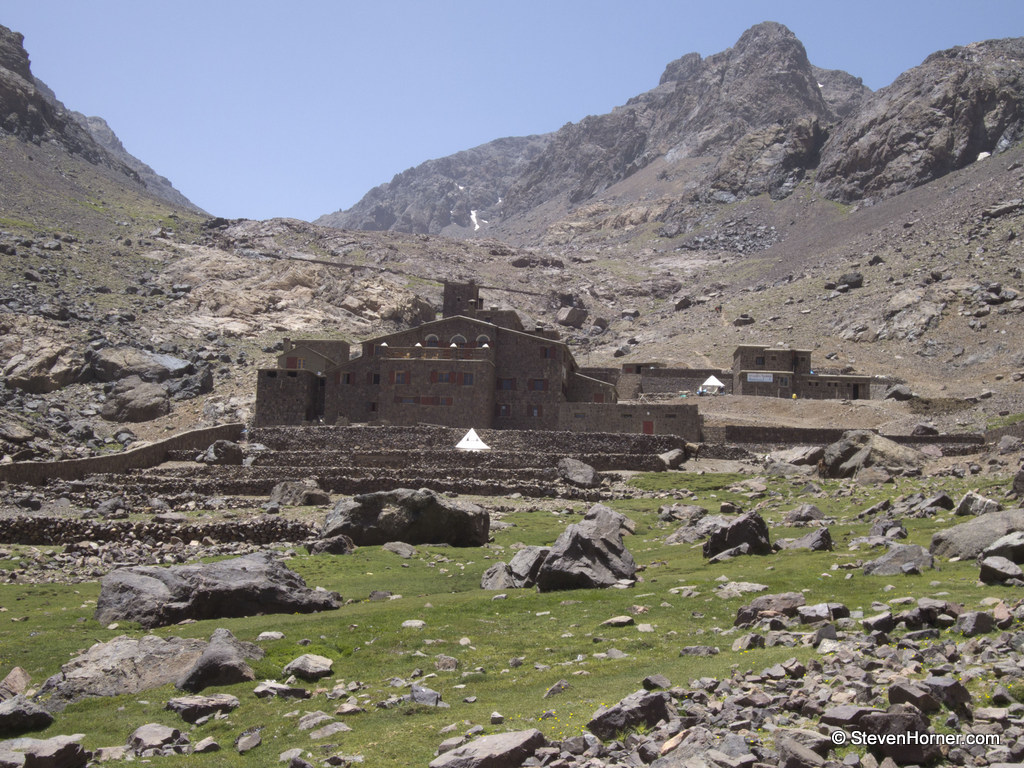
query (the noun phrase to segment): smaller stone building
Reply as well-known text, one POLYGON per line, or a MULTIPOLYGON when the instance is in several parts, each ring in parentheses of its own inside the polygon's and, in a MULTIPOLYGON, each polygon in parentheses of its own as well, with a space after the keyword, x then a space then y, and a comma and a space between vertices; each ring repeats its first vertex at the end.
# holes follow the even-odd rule
POLYGON ((763 345, 740 345, 734 352, 732 374, 732 390, 734 394, 789 398, 795 394, 797 398, 816 399, 871 399, 871 376, 816 372, 811 367, 811 351, 763 345))

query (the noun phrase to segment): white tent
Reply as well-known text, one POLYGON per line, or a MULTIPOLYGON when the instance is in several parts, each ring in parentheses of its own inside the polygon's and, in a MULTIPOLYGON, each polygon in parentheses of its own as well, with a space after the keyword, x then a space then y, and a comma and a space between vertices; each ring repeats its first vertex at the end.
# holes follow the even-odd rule
POLYGON ((483 442, 472 427, 456 446, 456 449, 466 451, 477 451, 490 450, 489 446, 483 442))
POLYGON ((719 394, 724 389, 724 385, 718 378, 712 375, 701 385, 701 390, 715 394, 719 394))

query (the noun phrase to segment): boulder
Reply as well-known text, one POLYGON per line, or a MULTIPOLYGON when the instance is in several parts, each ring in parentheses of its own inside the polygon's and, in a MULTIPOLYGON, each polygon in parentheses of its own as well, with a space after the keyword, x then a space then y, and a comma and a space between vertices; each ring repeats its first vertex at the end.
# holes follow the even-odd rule
POLYGON ((559 460, 557 467, 559 477, 572 485, 585 488, 592 488, 600 486, 601 482, 600 477, 593 467, 579 460, 567 457, 559 460))
POLYGON ((981 560, 979 577, 982 582, 989 584, 995 584, 1004 583, 1012 579, 1020 581, 1024 578, 1024 571, 1012 561, 1004 557, 996 556, 989 556, 981 560))
POLYGON ((546 741, 540 730, 531 729, 523 731, 495 734, 481 737, 443 753, 429 764, 429 768, 516 768, 524 764, 527 758, 531 758, 536 750, 546 745, 546 741))
POLYGON ((485 545, 488 541, 490 520, 488 513, 476 504, 453 501, 430 490, 398 489, 361 495, 339 501, 328 515, 322 530, 322 538, 330 538, 342 534, 350 537, 356 545, 379 545, 394 541, 402 541, 411 544, 443 544, 472 547, 485 545))
POLYGON ((640 690, 627 696, 611 707, 601 707, 594 714, 586 726, 594 735, 603 740, 611 740, 626 731, 642 726, 652 729, 660 720, 669 721, 676 713, 669 697, 663 692, 640 690))
POLYGON ((831 551, 833 548, 833 541, 829 529, 825 527, 820 527, 802 537, 792 541, 784 542, 781 545, 783 549, 805 549, 813 551, 831 551))
POLYGON ((485 590, 499 591, 518 587, 513 577, 509 564, 502 562, 498 562, 488 568, 481 577, 481 588, 485 590))
POLYGON ((169 413, 170 403, 165 389, 157 384, 145 382, 134 376, 118 381, 101 410, 101 416, 106 420, 120 423, 127 422, 141 422, 153 420, 169 413))
POLYGON ((892 544, 887 553, 863 566, 864 575, 877 575, 886 576, 917 573, 934 567, 934 559, 928 551, 919 545, 910 545, 892 544))
POLYGON ((93 353, 90 363, 91 372, 98 381, 109 382, 135 377, 147 382, 158 383, 194 372, 194 366, 188 361, 166 354, 160 354, 126 346, 105 348, 93 353))
POLYGON ((751 624, 767 616, 778 616, 795 617, 800 607, 806 604, 805 596, 798 592, 789 592, 758 596, 747 605, 739 608, 735 622, 735 626, 742 626, 751 624))
POLYGON ((237 443, 226 440, 218 440, 208 447, 206 451, 201 454, 196 458, 197 462, 212 465, 234 465, 241 466, 244 459, 243 449, 237 443))
POLYGON ((194 693, 215 685, 226 685, 255 680, 254 672, 245 661, 248 658, 258 659, 263 657, 264 651, 255 644, 239 642, 228 629, 218 628, 212 634, 208 645, 194 665, 175 683, 178 689, 194 693))
POLYGON ((1006 558, 1016 564, 1024 563, 1024 531, 1015 531, 1001 537, 985 548, 979 557, 984 558, 993 556, 1006 558))
POLYGON ((531 587, 535 585, 539 571, 550 552, 552 548, 540 546, 527 546, 515 554, 509 563, 512 579, 516 587, 531 587))
POLYGON ((659 455, 659 459, 666 470, 674 470, 687 461, 687 452, 683 449, 676 448, 659 455))
POLYGON ((315 478, 306 478, 300 481, 287 481, 279 483, 272 488, 269 500, 285 506, 317 506, 330 504, 329 494, 320 488, 315 478))
POLYGON ((280 613, 305 613, 338 608, 338 596, 334 593, 309 589, 301 577, 265 552, 211 563, 168 567, 138 566, 116 569, 103 577, 95 617, 102 624, 120 620, 138 621, 144 628, 168 625, 188 619, 198 620, 280 613))
POLYGON ((581 523, 569 525, 552 546, 537 574, 536 583, 541 592, 569 589, 610 587, 621 581, 635 579, 636 564, 623 542, 622 534, 625 517, 601 505, 595 505, 581 523))
POLYGON ((968 491, 957 504, 955 514, 959 516, 976 516, 997 511, 1001 508, 999 503, 981 495, 975 491, 968 491))
POLYGON ((130 735, 127 744, 130 751, 139 756, 148 756, 172 753, 179 750, 188 742, 179 729, 156 723, 150 723, 139 727, 130 735))
POLYGON ((787 526, 798 526, 807 525, 824 519, 824 514, 814 504, 805 503, 796 508, 785 513, 783 520, 783 524, 787 526))
POLYGON ((46 739, 38 739, 23 737, 15 740, 0 742, 0 766, 8 768, 8 766, 40 768, 86 768, 91 758, 91 753, 85 750, 79 742, 84 738, 84 734, 54 736, 46 739))
POLYGON ((907 704, 897 704, 891 706, 887 712, 869 712, 860 718, 857 725, 861 730, 878 737, 878 744, 870 748, 876 755, 891 758, 899 765, 913 764, 924 765, 932 762, 940 757, 939 747, 933 744, 908 742, 903 742, 907 734, 926 732, 929 724, 927 719, 917 708, 907 704))
POLYGON ((20 694, 0 702, 0 735, 17 734, 45 728, 53 722, 53 716, 46 710, 33 701, 20 694))
POLYGON ((929 549, 932 555, 947 558, 974 559, 997 540, 1009 533, 1020 531, 1024 531, 1024 509, 1018 508, 993 512, 974 518, 963 523, 937 532, 933 535, 929 549))
POLYGON ((896 443, 867 430, 852 430, 844 433, 841 439, 827 446, 819 465, 819 472, 823 477, 834 478, 845 478, 852 477, 862 468, 878 465, 885 467, 900 467, 904 468, 920 466, 923 458, 919 451, 896 443))
POLYGON ((326 657, 315 654, 304 654, 289 662, 283 669, 284 676, 293 675, 307 681, 313 681, 332 675, 333 661, 326 657))
POLYGON ((166 708, 179 714, 185 722, 194 723, 201 718, 209 716, 219 712, 230 712, 239 706, 239 699, 233 695, 221 693, 208 696, 195 695, 175 698, 168 701, 166 708))
POLYGON ((711 558, 733 550, 744 548, 748 554, 768 554, 772 552, 767 524, 757 512, 752 511, 744 514, 724 527, 713 532, 703 546, 703 554, 705 558, 711 558))
POLYGON ((731 522, 729 518, 718 515, 707 515, 705 510, 701 509, 704 514, 696 519, 680 527, 666 538, 666 544, 690 544, 705 540, 713 534, 729 526, 731 522))

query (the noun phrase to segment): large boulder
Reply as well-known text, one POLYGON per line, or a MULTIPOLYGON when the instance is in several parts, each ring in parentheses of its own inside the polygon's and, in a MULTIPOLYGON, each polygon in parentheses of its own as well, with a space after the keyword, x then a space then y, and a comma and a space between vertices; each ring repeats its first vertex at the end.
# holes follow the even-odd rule
POLYGON ((84 362, 79 351, 72 347, 46 341, 37 337, 32 341, 33 350, 15 354, 4 363, 0 371, 7 385, 30 394, 43 394, 58 390, 78 380, 84 362))
POLYGON ((120 423, 127 422, 141 422, 153 420, 167 414, 171 408, 166 390, 158 384, 145 382, 136 375, 119 381, 114 387, 101 411, 101 416, 106 420, 120 423))
POLYGON ((445 544, 470 547, 483 546, 488 542, 490 521, 489 514, 478 505, 450 500, 430 490, 396 489, 398 490, 364 494, 339 501, 328 514, 322 530, 322 538, 331 538, 341 535, 349 536, 356 545, 381 545, 388 542, 401 541, 411 544, 445 544))
POLYGON ((598 503, 579 524, 570 524, 554 543, 537 572, 536 585, 541 592, 570 589, 610 587, 622 581, 635 579, 636 564, 623 542, 624 516, 598 503))
POLYGON ((516 768, 524 764, 527 758, 532 757, 535 751, 545 745, 546 741, 542 733, 534 728, 525 731, 494 734, 480 737, 464 745, 443 753, 429 764, 429 768, 516 768))
POLYGON ((888 552, 876 559, 867 563, 863 567, 864 574, 887 576, 906 574, 915 574, 934 567, 934 559, 929 551, 918 545, 912 545, 892 544, 888 552))
POLYGON ((663 692, 640 690, 627 696, 611 707, 602 707, 596 711, 586 726, 594 735, 603 740, 610 740, 627 731, 639 726, 652 728, 660 721, 669 721, 676 713, 668 695, 663 692))
POLYGON ((287 506, 316 506, 330 504, 329 494, 321 488, 315 478, 309 477, 298 481, 286 481, 276 484, 271 491, 269 501, 287 506))
POLYGON ((241 642, 227 629, 219 628, 214 631, 206 649, 190 670, 177 680, 176 687, 187 692, 196 693, 210 686, 219 685, 227 685, 255 680, 255 674, 246 662, 247 658, 262 658, 264 651, 254 644, 241 642))
POLYGON ((197 456, 196 461, 204 464, 221 466, 230 465, 242 465, 244 458, 244 452, 241 446, 232 441, 224 440, 217 440, 202 453, 197 456))
POLYGON ((593 467, 577 459, 567 457, 559 460, 557 470, 560 478, 573 485, 585 488, 592 488, 600 486, 601 482, 600 477, 593 467))
POLYGON ((734 520, 726 527, 714 531, 703 545, 703 554, 707 559, 726 554, 768 554, 772 552, 767 524, 757 512, 751 511, 734 520))
POLYGON ((978 557, 985 549, 1006 534, 1018 531, 1024 531, 1024 509, 1017 508, 1006 510, 990 512, 934 534, 929 549, 932 555, 947 558, 973 559, 978 557))
POLYGON ((0 703, 0 735, 13 734, 19 734, 27 731, 43 729, 50 725, 54 718, 49 712, 33 701, 20 694, 0 703))
POLYGON ((832 478, 844 478, 851 477, 865 467, 878 466, 889 468, 907 468, 919 466, 923 457, 919 451, 896 443, 867 430, 853 430, 844 433, 841 439, 826 447, 819 465, 819 471, 822 476, 832 478))
POLYGON ((194 666, 208 646, 207 642, 201 639, 171 637, 166 639, 151 635, 136 639, 121 635, 105 643, 96 643, 84 653, 62 665, 60 672, 47 679, 40 688, 39 697, 49 711, 58 711, 68 704, 90 697, 101 697, 131 694, 174 683, 194 666))
POLYGON ((135 376, 147 382, 159 383, 172 378, 177 378, 194 372, 194 366, 188 361, 166 354, 161 354, 126 346, 104 348, 93 354, 90 363, 91 370, 96 379, 102 382, 111 382, 135 376))
POLYGON ((28 768, 86 768, 92 756, 79 742, 85 737, 82 733, 72 735, 59 735, 44 739, 39 739, 24 737, 9 741, 0 742, 0 766, 24 766, 28 768))
POLYGON ((144 628, 168 625, 187 619, 197 620, 258 615, 272 613, 305 613, 338 608, 337 594, 308 588, 302 578, 266 553, 255 554, 212 563, 168 567, 136 566, 114 570, 102 579, 95 618, 102 624, 120 620, 138 621, 144 628))

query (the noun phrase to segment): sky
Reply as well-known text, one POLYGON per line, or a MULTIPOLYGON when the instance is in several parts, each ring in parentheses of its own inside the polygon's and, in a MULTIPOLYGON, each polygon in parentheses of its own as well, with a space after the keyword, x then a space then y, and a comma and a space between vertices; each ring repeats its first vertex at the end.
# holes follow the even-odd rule
POLYGON ((1019 0, 861 0, 858 4, 828 0, 701 0, 517 0, 505 3, 461 0, 173 0, 1 0, 0 24, 23 34, 34 72, 68 108, 106 119, 127 150, 165 176, 188 198, 211 214, 233 218, 293 217, 308 220, 354 205, 371 188, 420 163, 504 137, 546 133, 592 114, 600 114, 657 85, 665 65, 691 51, 706 56, 733 46, 746 29, 766 19, 783 23, 803 42, 812 64, 857 75, 872 89, 881 88, 937 50, 991 38, 1024 36, 1024 3, 1019 0))

